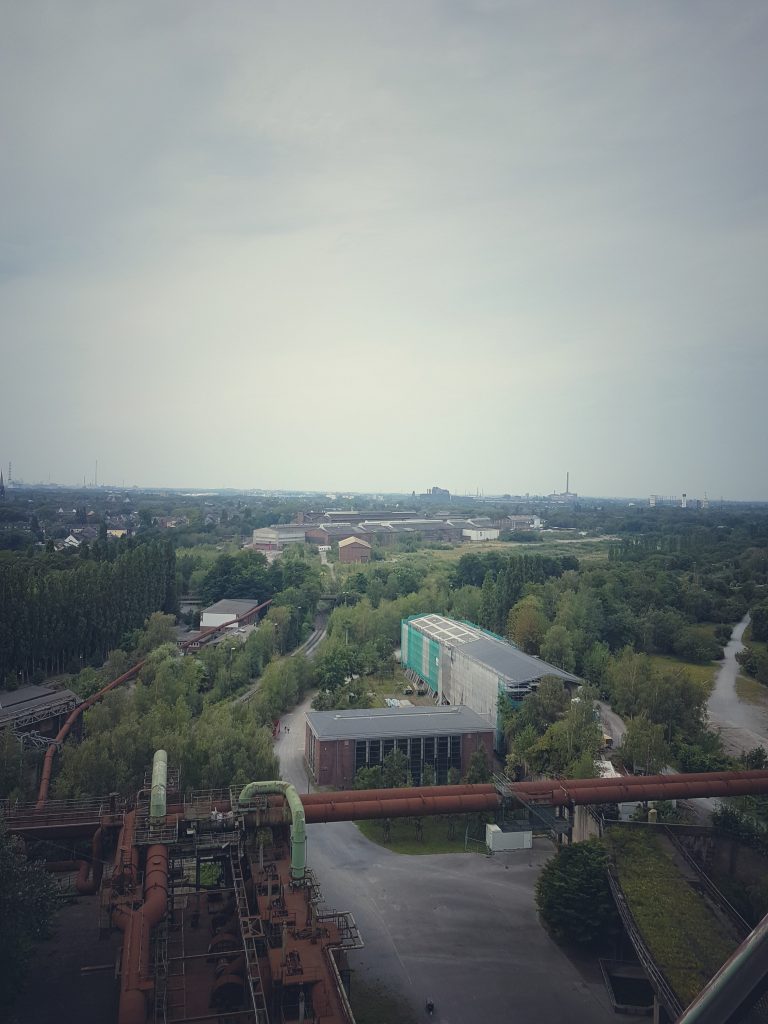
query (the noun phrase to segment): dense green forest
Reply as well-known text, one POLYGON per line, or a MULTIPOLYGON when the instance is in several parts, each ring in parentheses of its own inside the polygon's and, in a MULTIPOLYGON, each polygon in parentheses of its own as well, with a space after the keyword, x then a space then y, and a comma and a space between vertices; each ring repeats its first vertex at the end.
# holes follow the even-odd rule
POLYGON ((751 606, 756 609, 758 637, 762 626, 761 609, 768 586, 766 519, 748 515, 706 525, 694 520, 688 533, 678 517, 674 529, 655 530, 609 544, 608 557, 582 561, 571 555, 530 554, 500 549, 463 553, 454 563, 423 552, 348 570, 341 584, 344 605, 334 611, 314 669, 320 689, 313 705, 317 708, 341 707, 367 700, 366 676, 394 672, 392 653, 399 640, 400 619, 409 615, 438 612, 476 623, 550 663, 581 676, 587 685, 583 704, 574 704, 560 682, 549 680, 519 708, 503 707, 511 771, 591 776, 603 736, 590 710, 593 699, 604 698, 629 724, 620 757, 637 770, 652 771, 673 763, 685 771, 717 770, 729 764, 717 735, 707 729, 706 704, 713 674, 693 668, 710 666, 720 656, 733 626, 751 606))
MULTIPOLYGON (((262 731, 313 684, 319 686, 315 708, 363 706, 369 698, 367 677, 393 677, 402 618, 434 611, 476 623, 549 662, 583 677, 586 687, 581 706, 553 679, 520 707, 503 707, 510 770, 568 775, 591 774, 603 738, 590 708, 594 699, 607 699, 629 725, 621 756, 629 766, 648 771, 673 762, 684 770, 706 770, 728 765, 718 737, 707 729, 706 706, 713 664, 736 621, 751 607, 754 611, 755 650, 759 656, 768 593, 767 520, 751 512, 742 516, 672 517, 638 517, 643 529, 617 531, 619 538, 579 557, 550 543, 542 553, 507 546, 444 557, 445 551, 400 552, 366 566, 335 566, 335 580, 307 547, 291 547, 272 566, 258 553, 205 546, 180 549, 177 560, 154 540, 92 558, 66 556, 42 572, 49 555, 27 560, 28 580, 72 573, 107 582, 125 560, 154 552, 163 564, 162 583, 152 593, 155 609, 161 609, 174 589, 193 582, 206 601, 239 596, 274 600, 266 620, 242 646, 225 645, 182 659, 168 646, 170 621, 154 616, 142 630, 123 621, 112 634, 122 646, 99 637, 109 657, 103 669, 86 668, 67 683, 84 697, 126 668, 130 660, 156 647, 132 694, 116 694, 86 716, 86 741, 66 749, 56 791, 67 795, 133 786, 153 744, 167 746, 192 785, 219 785, 239 775, 273 770, 262 731), (340 602, 329 617, 327 637, 312 664, 279 659, 307 636, 324 589, 338 593, 340 602), (230 705, 227 699, 258 680, 256 695, 248 705, 230 705)), ((13 744, 5 744, 3 791, 11 791, 18 777, 13 744)), ((33 619, 26 619, 20 630, 31 644, 33 619)))
POLYGON ((102 663, 110 649, 119 645, 127 631, 138 628, 152 611, 176 609, 175 555, 172 546, 154 541, 146 543, 129 540, 84 546, 77 556, 38 553, 31 556, 6 553, 0 558, 0 677, 8 687, 17 685, 20 680, 67 670, 76 671, 85 663, 102 663))
MULTIPOLYGON (((127 631, 100 668, 86 667, 67 680, 67 685, 82 697, 87 697, 121 674, 138 659, 149 655, 133 687, 114 691, 84 715, 84 740, 65 745, 53 788, 57 796, 79 796, 114 791, 129 793, 140 786, 145 768, 156 748, 166 748, 174 764, 181 767, 185 788, 209 788, 271 776, 278 770, 271 744, 271 726, 282 712, 296 703, 313 681, 310 665, 301 657, 281 658, 296 647, 310 629, 322 591, 319 571, 302 550, 288 551, 277 568, 268 575, 273 604, 265 618, 246 640, 225 636, 219 644, 203 648, 194 655, 182 656, 176 647, 172 616, 154 612, 139 629, 127 631), (230 699, 249 685, 259 684, 248 703, 235 703, 230 699)), ((22 749, 10 730, 0 731, 0 797, 31 799, 42 752, 22 749)), ((266 561, 261 553, 245 552, 233 557, 225 553, 214 560, 208 571, 214 597, 229 595, 233 561, 237 572, 247 579, 265 572, 266 561)))

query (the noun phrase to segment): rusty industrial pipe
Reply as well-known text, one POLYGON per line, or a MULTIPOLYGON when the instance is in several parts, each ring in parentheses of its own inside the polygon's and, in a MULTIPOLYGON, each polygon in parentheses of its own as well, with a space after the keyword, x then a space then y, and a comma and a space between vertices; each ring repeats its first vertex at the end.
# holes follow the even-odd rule
POLYGON ((549 791, 559 785, 567 786, 569 790, 599 786, 609 786, 613 784, 622 784, 627 786, 664 784, 676 781, 692 782, 697 781, 728 781, 734 779, 762 779, 768 782, 768 770, 755 770, 689 773, 660 774, 650 775, 625 775, 607 778, 563 779, 544 779, 510 784, 514 790, 526 793, 534 793, 540 791, 549 791))
MULTIPOLYGON (((75 723, 84 712, 102 699, 111 690, 135 677, 147 661, 145 657, 139 661, 126 672, 109 683, 75 708, 68 716, 55 738, 55 742, 49 745, 44 760, 36 807, 42 810, 48 799, 54 759, 59 744, 63 743, 75 723)), ((230 626, 238 624, 241 620, 266 607, 272 603, 272 598, 250 609, 242 615, 222 624, 204 629, 193 641, 184 641, 178 646, 184 651, 191 643, 199 643, 201 639, 230 626)))
POLYGON ((113 919, 123 932, 124 937, 120 999, 118 1014, 118 1024, 146 1024, 147 1014, 147 994, 153 987, 149 970, 151 930, 162 920, 167 911, 168 881, 168 850, 166 846, 158 844, 149 847, 147 851, 143 904, 139 907, 122 906, 113 910, 113 919))
POLYGON ((477 795, 481 793, 497 793, 494 784, 462 784, 458 785, 434 786, 428 787, 401 787, 389 789, 365 790, 346 790, 339 792, 314 793, 301 795, 301 800, 306 809, 315 804, 359 802, 361 793, 368 793, 375 792, 381 800, 410 798, 417 794, 424 797, 438 796, 443 797, 461 795, 477 795))
POLYGON ((501 800, 496 792, 468 795, 459 795, 443 797, 419 797, 414 789, 408 798, 386 799, 370 796, 380 791, 360 791, 369 798, 336 804, 330 801, 324 804, 313 804, 305 808, 306 823, 375 819, 393 817, 427 816, 441 814, 475 813, 485 811, 496 811, 501 800))
POLYGON ((97 892, 101 884, 103 873, 103 831, 100 826, 93 835, 92 845, 91 862, 84 860, 80 862, 78 874, 75 885, 77 892, 83 895, 91 895, 97 892), (87 881, 90 873, 91 880, 87 881))
POLYGON ((41 810, 46 804, 48 797, 53 768, 53 762, 58 745, 64 742, 72 727, 78 719, 85 711, 103 698, 108 692, 125 682, 135 677, 143 666, 146 659, 142 659, 127 672, 113 680, 82 703, 69 714, 55 738, 55 742, 49 745, 45 755, 36 808, 41 810))
POLYGON ((691 799, 705 797, 726 797, 763 794, 768 790, 768 781, 759 779, 734 779, 709 783, 703 780, 696 782, 673 781, 663 785, 627 786, 621 784, 607 787, 595 787, 559 788, 551 793, 548 802, 555 806, 560 806, 572 803, 577 805, 607 803, 615 803, 650 800, 670 800, 691 799))

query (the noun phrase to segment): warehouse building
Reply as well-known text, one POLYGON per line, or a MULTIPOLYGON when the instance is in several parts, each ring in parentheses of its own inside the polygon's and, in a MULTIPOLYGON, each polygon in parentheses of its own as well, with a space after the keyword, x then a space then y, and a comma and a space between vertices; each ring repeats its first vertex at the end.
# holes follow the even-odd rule
POLYGON ((342 563, 366 563, 370 561, 372 548, 371 544, 360 538, 350 537, 340 541, 338 546, 339 560, 342 563))
POLYGON ((264 551, 281 551, 285 546, 295 543, 305 543, 306 529, 302 524, 277 524, 272 526, 254 529, 252 536, 252 547, 257 550, 264 551))
POLYGON ((422 680, 442 704, 463 705, 473 710, 495 734, 495 749, 503 752, 503 739, 500 727, 499 700, 503 696, 515 706, 536 688, 544 676, 556 676, 568 684, 579 684, 578 677, 525 653, 505 640, 474 625, 433 614, 412 617, 402 621, 401 632, 402 664, 410 678, 422 680))
POLYGON ((218 626, 233 622, 234 619, 242 620, 241 625, 258 618, 258 613, 254 610, 261 605, 257 598, 245 598, 243 599, 223 599, 202 610, 200 625, 201 629, 218 626), (252 611, 254 615, 249 615, 252 611))
POLYGON ((446 784, 451 767, 464 775, 474 752, 482 747, 492 763, 493 732, 482 718, 466 707, 407 706, 398 708, 353 709, 341 711, 311 712, 306 714, 305 759, 307 768, 316 784, 338 788, 351 788, 359 768, 381 765, 385 757, 396 747, 407 756, 414 785, 420 785, 425 764, 433 766, 437 783, 446 784))

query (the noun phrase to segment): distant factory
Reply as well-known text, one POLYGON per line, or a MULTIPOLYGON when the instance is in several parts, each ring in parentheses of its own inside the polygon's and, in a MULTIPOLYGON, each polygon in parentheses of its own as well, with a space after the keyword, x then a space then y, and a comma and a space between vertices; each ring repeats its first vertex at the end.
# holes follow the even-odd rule
POLYGON ((479 516, 471 518, 451 517, 419 517, 413 512, 387 512, 306 513, 299 522, 259 528, 253 531, 252 545, 255 549, 265 551, 280 551, 288 544, 306 543, 324 547, 332 547, 351 538, 360 539, 370 545, 389 546, 405 535, 418 536, 421 540, 455 543, 497 540, 503 532, 540 530, 543 524, 541 518, 535 515, 510 515, 495 519, 479 516))
POLYGON ((703 498, 689 497, 686 492, 679 496, 668 496, 656 494, 649 495, 649 508, 672 507, 677 507, 683 509, 709 509, 709 500, 706 494, 703 498))

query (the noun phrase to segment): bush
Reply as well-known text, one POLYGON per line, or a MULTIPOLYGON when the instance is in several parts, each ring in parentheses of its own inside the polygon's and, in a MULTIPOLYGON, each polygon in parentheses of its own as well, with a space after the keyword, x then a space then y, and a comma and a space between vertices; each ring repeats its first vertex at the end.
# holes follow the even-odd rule
POLYGON ((598 946, 618 927, 618 918, 607 877, 608 854, 600 840, 592 840, 560 848, 555 857, 546 864, 536 884, 535 901, 543 922, 554 938, 560 941, 569 941, 586 946, 598 946))

